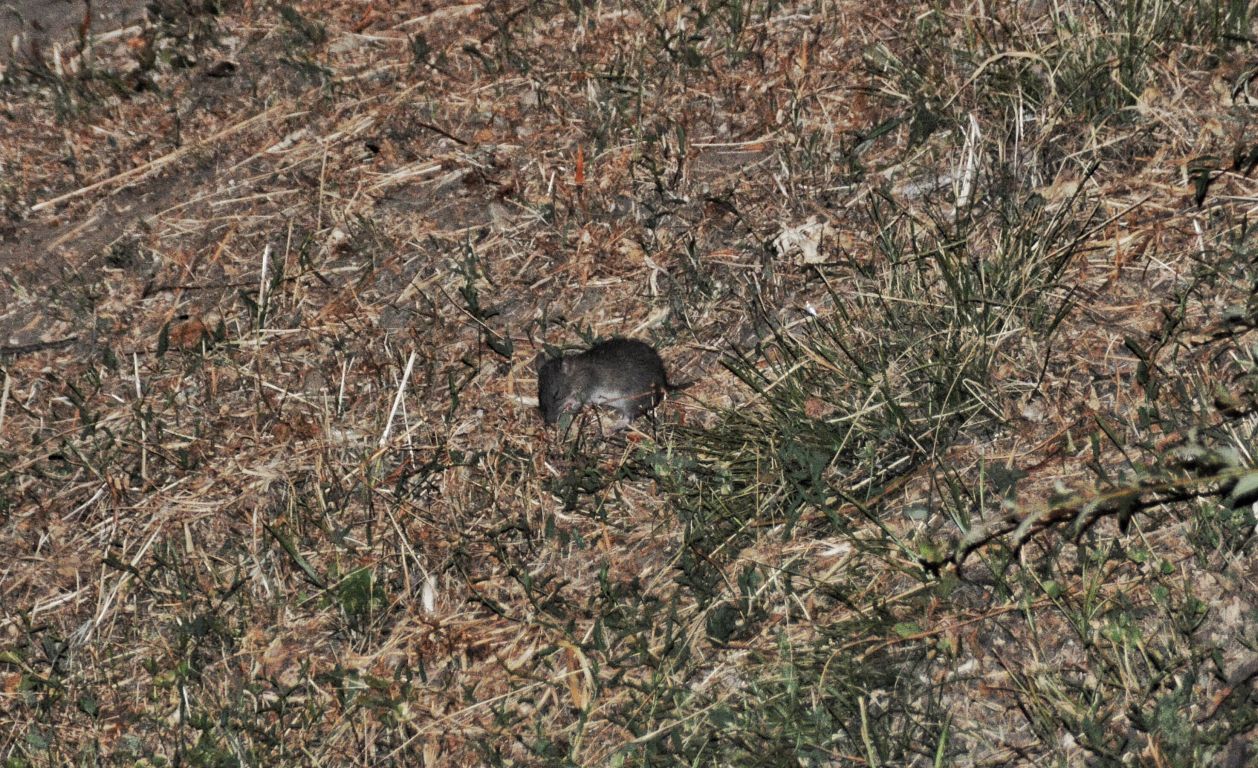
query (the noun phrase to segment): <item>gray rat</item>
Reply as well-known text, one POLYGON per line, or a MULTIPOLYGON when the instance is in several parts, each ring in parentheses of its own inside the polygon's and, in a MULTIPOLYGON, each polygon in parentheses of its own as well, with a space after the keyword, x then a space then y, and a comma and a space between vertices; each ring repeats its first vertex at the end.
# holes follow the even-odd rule
POLYGON ((552 358, 540 367, 538 378, 538 402, 544 421, 553 425, 563 413, 575 413, 587 404, 608 406, 621 416, 616 428, 623 428, 633 419, 653 409, 667 392, 685 388, 690 384, 676 385, 669 383, 663 362, 654 348, 641 340, 614 338, 595 345, 582 354, 552 358))

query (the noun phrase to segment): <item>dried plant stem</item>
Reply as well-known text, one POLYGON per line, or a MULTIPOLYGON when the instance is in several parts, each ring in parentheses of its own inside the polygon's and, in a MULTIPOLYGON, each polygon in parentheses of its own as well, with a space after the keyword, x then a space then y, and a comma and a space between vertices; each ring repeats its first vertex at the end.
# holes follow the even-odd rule
POLYGON ((382 448, 386 445, 392 430, 392 425, 403 399, 404 392, 412 372, 416 356, 413 350, 409 357, 402 377, 399 383, 391 409, 384 429, 379 441, 379 446, 382 448))

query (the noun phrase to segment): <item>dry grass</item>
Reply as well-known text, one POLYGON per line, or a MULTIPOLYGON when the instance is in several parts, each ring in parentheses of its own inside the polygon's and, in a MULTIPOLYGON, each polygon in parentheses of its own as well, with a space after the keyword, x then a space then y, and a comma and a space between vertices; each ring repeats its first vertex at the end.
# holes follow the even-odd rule
POLYGON ((0 91, 0 753, 9 764, 838 765, 1253 765, 1258 594, 1253 571, 1256 272, 1248 223, 1258 152, 1248 93, 1255 25, 1244 3, 1069 2, 870 6, 859 2, 379 3, 162 2, 141 27, 92 46, 25 52, 7 66, 0 91), (534 411, 535 355, 617 334, 655 341, 677 379, 699 381, 631 435, 546 431, 534 411))

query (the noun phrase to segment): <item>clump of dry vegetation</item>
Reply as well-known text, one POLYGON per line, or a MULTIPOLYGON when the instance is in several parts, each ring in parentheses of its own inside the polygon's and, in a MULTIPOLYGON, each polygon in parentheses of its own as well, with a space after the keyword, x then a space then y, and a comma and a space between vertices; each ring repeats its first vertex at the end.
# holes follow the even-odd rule
POLYGON ((1248 219, 1258 152, 1250 92, 1258 27, 1248 3, 1123 1, 874 5, 842 1, 381 3, 156 0, 131 27, 79 24, 55 45, 19 44, 0 78, 0 746, 6 764, 206 765, 1244 765, 1256 762, 1255 436, 1258 408, 1258 261, 1248 219), (591 415, 566 432, 543 429, 533 401, 536 355, 618 334, 657 343, 677 380, 698 380, 628 435, 603 431, 591 415))

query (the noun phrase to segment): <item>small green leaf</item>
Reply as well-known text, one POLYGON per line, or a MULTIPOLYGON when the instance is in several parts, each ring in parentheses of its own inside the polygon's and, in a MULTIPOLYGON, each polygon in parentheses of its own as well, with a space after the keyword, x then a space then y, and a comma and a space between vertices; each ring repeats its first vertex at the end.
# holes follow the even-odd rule
POLYGON ((0 651, 0 663, 6 663, 25 667, 25 660, 15 651, 9 650, 0 651))
POLYGON ((156 354, 159 358, 169 349, 169 339, 170 323, 166 322, 160 329, 157 344, 156 354))
POLYGON ((942 548, 930 539, 923 539, 917 543, 918 555, 924 562, 933 563, 941 562, 944 557, 942 548))
POLYGON ((921 628, 916 622, 900 622, 894 625, 893 629, 898 636, 902 638, 908 638, 921 633, 921 628))
POLYGON ((339 588, 338 595, 342 609, 350 616, 355 617, 366 614, 372 607, 373 589, 373 574, 370 568, 363 567, 353 572, 344 579, 339 588))
POLYGON ((325 588, 326 582, 316 571, 312 565, 304 558, 285 531, 264 523, 263 526, 282 547, 294 562, 314 585, 320 589, 325 588))
POLYGON ((99 712, 99 706, 97 700, 89 694, 85 694, 79 698, 77 705, 80 711, 91 717, 96 717, 99 712))

